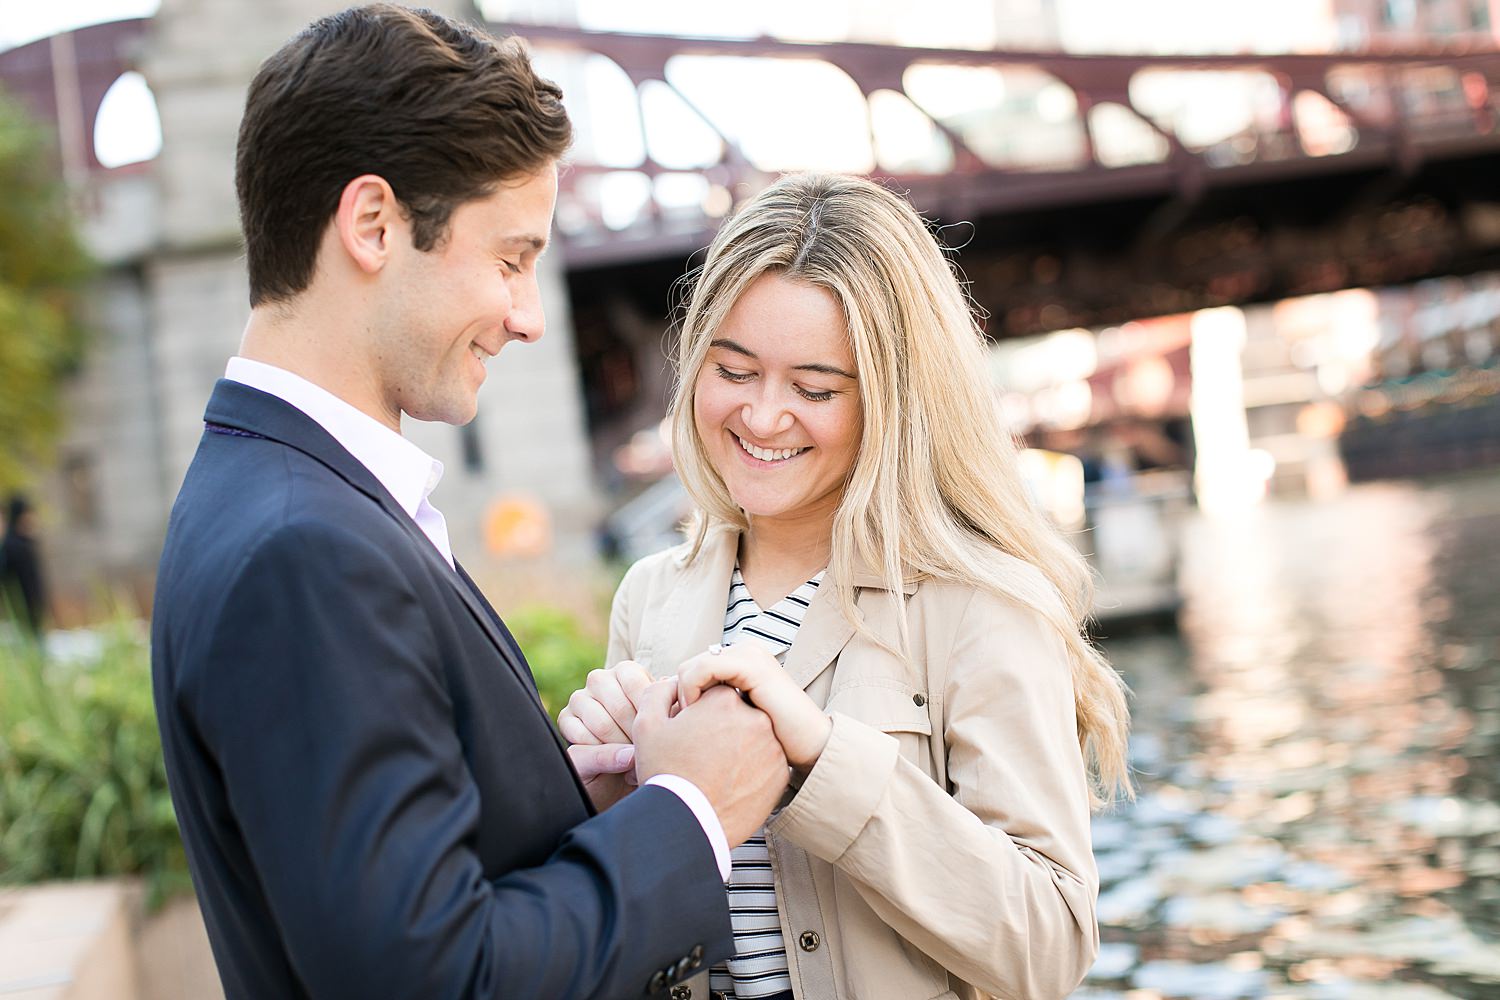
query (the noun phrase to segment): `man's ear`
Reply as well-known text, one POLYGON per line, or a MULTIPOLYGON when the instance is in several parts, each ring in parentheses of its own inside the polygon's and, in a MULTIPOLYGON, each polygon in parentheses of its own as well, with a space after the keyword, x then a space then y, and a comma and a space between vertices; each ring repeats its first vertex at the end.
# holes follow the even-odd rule
POLYGON ((355 265, 363 272, 373 274, 381 270, 389 259, 397 233, 406 221, 389 183, 379 175, 365 174, 350 180, 342 191, 334 222, 342 246, 355 265))

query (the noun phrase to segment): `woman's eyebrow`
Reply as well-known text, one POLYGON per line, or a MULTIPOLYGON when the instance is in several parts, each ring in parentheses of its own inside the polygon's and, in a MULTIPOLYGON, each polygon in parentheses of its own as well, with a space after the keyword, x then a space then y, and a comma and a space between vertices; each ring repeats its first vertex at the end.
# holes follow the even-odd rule
MULTIPOLYGON (((855 375, 835 366, 822 363, 806 363, 792 366, 794 370, 807 371, 837 376, 853 380, 858 380, 855 375)), ((735 341, 725 338, 718 338, 711 341, 710 347, 724 349, 742 355, 751 360, 758 360, 758 356, 749 349, 735 341)))

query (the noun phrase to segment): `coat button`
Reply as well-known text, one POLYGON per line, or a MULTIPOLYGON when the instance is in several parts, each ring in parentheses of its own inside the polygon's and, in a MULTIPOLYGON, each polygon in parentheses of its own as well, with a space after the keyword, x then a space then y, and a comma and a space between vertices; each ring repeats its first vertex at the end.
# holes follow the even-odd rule
POLYGON ((918 693, 913 696, 913 701, 916 706, 921 707, 925 706, 927 700, 924 694, 918 693))
POLYGON ((671 1000, 691 1000, 692 996, 692 991, 689 986, 680 984, 673 987, 670 993, 671 1000))
POLYGON ((690 951, 688 955, 690 962, 690 968, 696 970, 702 966, 702 961, 704 954, 704 948, 700 945, 695 945, 690 951))
POLYGON ((799 938, 799 945, 805 952, 813 952, 820 946, 821 940, 820 936, 816 931, 803 931, 799 938))

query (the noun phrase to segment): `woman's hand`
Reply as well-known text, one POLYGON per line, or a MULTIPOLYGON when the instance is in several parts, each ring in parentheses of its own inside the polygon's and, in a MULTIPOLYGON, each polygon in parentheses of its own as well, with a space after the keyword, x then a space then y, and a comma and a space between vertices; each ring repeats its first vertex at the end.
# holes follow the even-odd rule
POLYGON ((635 661, 623 660, 609 669, 595 669, 588 674, 585 688, 574 692, 567 705, 559 714, 558 723, 561 734, 573 745, 633 744, 633 728, 640 694, 653 682, 650 674, 635 661))
POLYGON ((790 765, 805 775, 817 761, 831 734, 832 721, 794 682, 770 652, 753 643, 742 643, 728 647, 720 647, 719 653, 705 652, 684 662, 678 670, 678 702, 683 708, 694 703, 705 690, 717 684, 725 684, 736 688, 771 719, 774 732, 790 765))
POLYGON ((635 747, 627 745, 575 745, 568 747, 568 755, 596 810, 603 811, 628 794, 637 786, 635 771, 635 747))

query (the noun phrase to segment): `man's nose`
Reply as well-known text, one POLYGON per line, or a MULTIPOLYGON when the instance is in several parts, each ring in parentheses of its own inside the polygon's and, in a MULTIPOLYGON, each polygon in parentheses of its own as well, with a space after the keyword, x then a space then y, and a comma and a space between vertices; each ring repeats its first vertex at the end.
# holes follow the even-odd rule
POLYGON ((506 330, 515 338, 527 343, 534 343, 542 337, 545 327, 545 320, 541 292, 534 268, 529 274, 523 275, 521 280, 511 285, 511 307, 505 323, 506 330))

